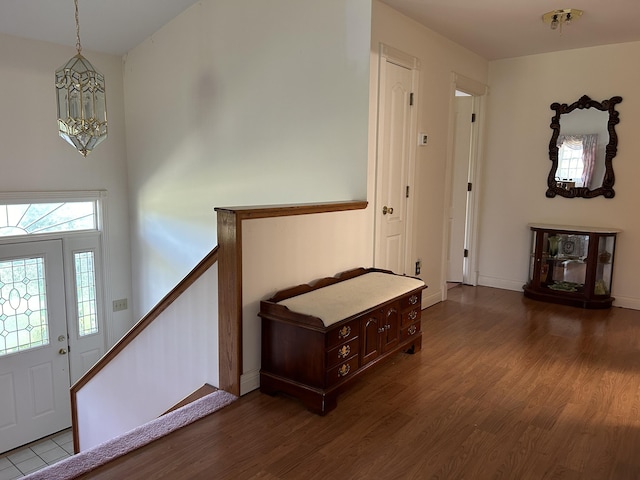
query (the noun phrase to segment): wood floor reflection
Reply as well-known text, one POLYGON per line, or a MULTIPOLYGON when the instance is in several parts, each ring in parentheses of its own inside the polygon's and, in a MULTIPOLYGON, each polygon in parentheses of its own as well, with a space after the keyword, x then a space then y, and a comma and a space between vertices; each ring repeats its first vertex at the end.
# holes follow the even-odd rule
POLYGON ((538 302, 524 298, 522 293, 482 287, 458 286, 447 291, 450 299, 423 311, 423 350, 415 355, 398 354, 389 363, 374 369, 338 398, 338 408, 323 418, 309 413, 297 401, 281 396, 271 397, 254 391, 225 409, 81 477, 100 479, 376 479, 613 479, 640 479, 640 311, 617 308, 595 311, 538 302))

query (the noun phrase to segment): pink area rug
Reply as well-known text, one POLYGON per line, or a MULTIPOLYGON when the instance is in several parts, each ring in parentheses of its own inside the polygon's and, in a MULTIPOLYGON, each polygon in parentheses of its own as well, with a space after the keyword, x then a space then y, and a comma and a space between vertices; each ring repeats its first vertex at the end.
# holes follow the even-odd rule
POLYGON ((66 480, 74 478, 129 452, 145 445, 171 432, 187 425, 228 405, 237 399, 237 397, 222 390, 218 390, 176 410, 151 421, 120 436, 40 470, 27 475, 24 479, 33 480, 66 480))

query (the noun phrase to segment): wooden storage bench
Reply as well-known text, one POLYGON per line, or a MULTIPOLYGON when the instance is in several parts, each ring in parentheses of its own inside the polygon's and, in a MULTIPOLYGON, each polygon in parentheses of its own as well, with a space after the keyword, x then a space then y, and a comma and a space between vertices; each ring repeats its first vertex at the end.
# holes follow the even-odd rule
POLYGON ((421 349, 422 334, 420 324, 422 291, 426 286, 422 280, 377 269, 358 268, 308 285, 303 285, 278 292, 274 297, 261 302, 259 315, 262 319, 262 346, 260 380, 260 391, 271 395, 282 392, 298 398, 310 411, 323 415, 335 408, 338 394, 363 372, 398 351, 413 353, 421 349))

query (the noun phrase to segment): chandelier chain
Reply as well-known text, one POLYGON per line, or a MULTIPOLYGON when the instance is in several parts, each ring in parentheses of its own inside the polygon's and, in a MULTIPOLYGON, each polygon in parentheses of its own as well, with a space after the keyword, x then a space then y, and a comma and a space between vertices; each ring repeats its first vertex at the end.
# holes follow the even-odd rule
POLYGON ((75 6, 75 12, 76 34, 76 47, 78 54, 81 54, 82 46, 81 48, 80 37, 79 17, 78 8, 78 0, 74 0, 75 6))

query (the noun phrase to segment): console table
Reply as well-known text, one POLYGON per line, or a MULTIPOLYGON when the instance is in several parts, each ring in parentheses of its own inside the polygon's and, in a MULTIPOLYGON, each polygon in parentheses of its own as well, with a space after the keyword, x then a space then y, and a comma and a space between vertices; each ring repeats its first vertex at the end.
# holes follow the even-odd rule
POLYGON ((282 392, 298 398, 312 412, 323 415, 336 407, 338 394, 360 375, 374 365, 399 351, 413 353, 421 349, 421 293, 426 286, 422 280, 376 269, 358 268, 311 284, 303 285, 278 292, 274 297, 261 302, 259 315, 262 320, 262 344, 260 380, 260 391, 271 395, 282 392))
POLYGON ((611 306, 614 298, 610 296, 616 241, 616 237, 621 230, 595 227, 565 226, 533 223, 528 225, 531 231, 531 241, 528 282, 524 287, 524 295, 534 299, 588 308, 607 308, 611 306))

